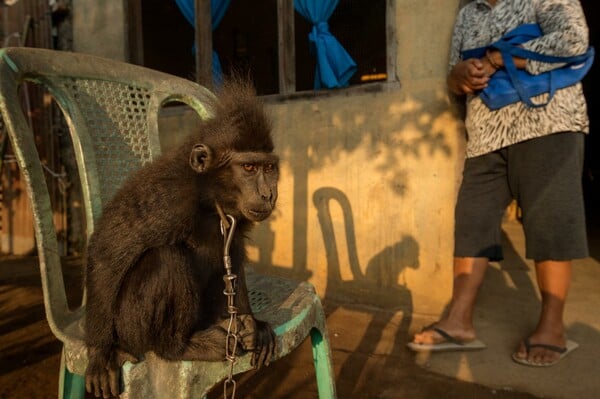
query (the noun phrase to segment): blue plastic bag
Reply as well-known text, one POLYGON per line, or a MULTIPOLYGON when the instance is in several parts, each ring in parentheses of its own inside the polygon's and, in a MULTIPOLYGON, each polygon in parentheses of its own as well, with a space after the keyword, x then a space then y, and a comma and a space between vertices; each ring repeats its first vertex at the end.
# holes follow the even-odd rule
POLYGON ((496 110, 510 104, 521 101, 530 107, 541 107, 546 105, 552 98, 556 90, 570 86, 582 80, 591 67, 594 59, 594 47, 589 47, 586 53, 571 57, 561 57, 545 55, 527 50, 518 45, 543 35, 541 29, 538 24, 524 24, 508 32, 499 40, 489 46, 463 51, 462 55, 463 59, 474 58, 482 58, 490 47, 501 52, 505 67, 492 75, 487 87, 479 93, 482 100, 490 109, 496 110), (517 69, 511 57, 514 56, 549 63, 565 63, 565 66, 536 75, 531 74, 524 70, 517 69), (533 103, 531 98, 544 93, 548 93, 547 101, 543 103, 533 103))

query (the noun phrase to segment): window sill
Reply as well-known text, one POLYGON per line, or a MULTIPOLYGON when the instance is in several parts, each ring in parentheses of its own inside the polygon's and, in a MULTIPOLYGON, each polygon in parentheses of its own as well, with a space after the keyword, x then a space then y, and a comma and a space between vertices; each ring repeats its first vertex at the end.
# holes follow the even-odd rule
MULTIPOLYGON (((378 82, 362 84, 339 89, 324 89, 317 91, 302 91, 289 94, 276 94, 260 96, 266 104, 275 104, 298 100, 315 99, 322 99, 343 96, 350 96, 374 93, 380 93, 398 90, 401 86, 399 81, 391 82, 378 82)), ((161 107, 161 116, 170 116, 181 115, 191 109, 188 105, 183 104, 179 102, 173 102, 161 107)))
POLYGON ((298 100, 324 98, 342 96, 347 96, 374 93, 393 91, 399 89, 401 86, 399 81, 393 81, 391 82, 378 82, 355 85, 344 88, 336 89, 324 89, 316 91, 312 90, 303 91, 287 94, 274 94, 261 96, 265 103, 277 103, 298 100))

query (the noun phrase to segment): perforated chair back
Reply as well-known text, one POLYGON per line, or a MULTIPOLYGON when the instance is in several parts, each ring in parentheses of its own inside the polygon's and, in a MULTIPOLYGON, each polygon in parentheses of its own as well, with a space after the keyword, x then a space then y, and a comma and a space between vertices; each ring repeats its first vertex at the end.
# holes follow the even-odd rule
MULTIPOLYGON (((213 95, 207 89, 192 82, 150 69, 83 54, 28 48, 6 48, 0 50, 0 111, 24 180, 32 207, 47 321, 54 335, 64 343, 59 384, 59 398, 85 397, 83 378, 87 362, 83 328, 85 309, 85 297, 81 305, 72 310, 68 307, 49 193, 33 133, 20 106, 19 87, 28 81, 44 86, 54 98, 63 112, 73 143, 82 191, 87 237, 93 232, 94 224, 107 200, 111 198, 129 174, 160 155, 158 124, 159 111, 164 104, 173 101, 186 103, 204 119, 212 115, 206 104, 213 95)), ((320 398, 335 398, 335 386, 324 312, 312 285, 248 273, 247 278, 252 308, 257 318, 267 321, 275 328, 278 348, 275 358, 286 356, 308 336, 312 339, 318 389, 320 398)), ((198 398, 206 394, 212 386, 227 376, 229 365, 225 362, 167 362, 149 353, 144 360, 136 364, 126 363, 122 371, 124 390, 121 398, 198 398)), ((240 358, 234 370, 238 374, 251 368, 249 354, 240 358)))
MULTIPOLYGON (((101 214, 102 205, 114 194, 128 174, 160 154, 158 127, 158 111, 163 104, 173 100, 186 103, 199 112, 202 117, 207 117, 209 113, 202 102, 211 95, 209 91, 188 81, 155 71, 124 64, 117 65, 109 60, 72 53, 26 48, 8 48, 1 51, 0 76, 0 107, 13 144, 13 149, 18 161, 23 162, 21 170, 29 184, 35 222, 40 228, 36 230, 38 243, 44 243, 39 249, 40 259, 52 277, 47 283, 62 283, 58 246, 50 208, 50 201, 41 163, 35 145, 33 133, 21 109, 18 91, 23 83, 30 82, 42 85, 48 90, 62 110, 70 129, 81 180, 86 222, 88 235, 92 233, 95 219, 101 214)), ((44 288, 47 314, 52 330, 59 337, 63 335, 69 319, 63 320, 63 316, 69 313, 65 298, 56 290, 44 288)))

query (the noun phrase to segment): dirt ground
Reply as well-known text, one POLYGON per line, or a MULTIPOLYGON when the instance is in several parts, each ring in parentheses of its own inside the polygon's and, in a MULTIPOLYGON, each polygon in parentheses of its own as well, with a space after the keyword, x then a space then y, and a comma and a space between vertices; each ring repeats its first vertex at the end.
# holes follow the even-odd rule
MULTIPOLYGON (((413 355, 404 345, 408 333, 394 328, 395 337, 389 337, 389 326, 395 323, 393 313, 384 309, 350 306, 339 303, 325 303, 332 346, 338 398, 400 398, 423 399, 433 398, 460 399, 471 398, 484 399, 533 398, 533 396, 506 390, 496 390, 455 380, 432 373, 414 364, 413 355)), ((36 258, 2 258, 0 262, 0 399, 41 399, 57 397, 61 343, 52 335, 45 319, 41 287, 36 258)), ((238 384, 237 398, 282 398, 299 399, 318 398, 310 344, 308 340, 291 355, 263 369, 235 377, 238 384)), ((65 273, 66 284, 71 290, 73 303, 80 299, 81 275, 75 262, 67 262, 65 273)), ((224 397, 219 385, 208 397, 213 398, 224 397)))

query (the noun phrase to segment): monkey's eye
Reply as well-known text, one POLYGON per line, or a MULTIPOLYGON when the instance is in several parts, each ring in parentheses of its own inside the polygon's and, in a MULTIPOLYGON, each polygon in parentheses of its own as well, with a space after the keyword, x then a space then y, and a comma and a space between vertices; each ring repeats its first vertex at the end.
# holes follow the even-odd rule
POLYGON ((273 163, 268 163, 264 165, 264 170, 266 173, 270 173, 274 171, 275 171, 276 167, 277 166, 273 163))
POLYGON ((242 165, 244 170, 247 172, 256 172, 257 170, 257 168, 255 164, 249 163, 245 163, 242 165))

